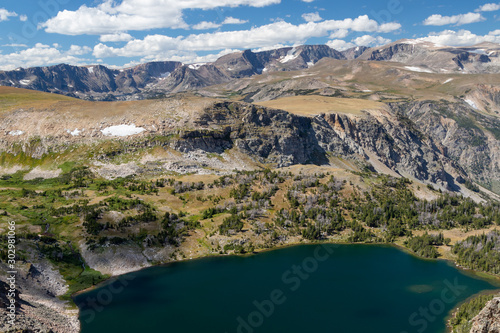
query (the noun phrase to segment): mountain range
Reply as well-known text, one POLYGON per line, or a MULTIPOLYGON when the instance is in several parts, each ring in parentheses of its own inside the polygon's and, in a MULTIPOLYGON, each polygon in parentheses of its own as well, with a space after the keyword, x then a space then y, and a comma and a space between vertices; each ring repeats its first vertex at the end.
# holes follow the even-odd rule
POLYGON ((62 64, 48 67, 22 68, 0 72, 0 85, 50 92, 88 100, 129 100, 151 98, 179 92, 198 90, 205 87, 230 82, 234 80, 261 74, 280 71, 295 71, 312 67, 319 61, 325 58, 345 60, 389 61, 402 63, 417 71, 433 73, 500 73, 500 45, 491 43, 486 43, 465 47, 448 47, 417 40, 402 40, 380 47, 369 48, 360 46, 339 52, 325 45, 307 45, 283 48, 259 52, 248 50, 232 53, 221 57, 212 63, 186 64, 171 61, 151 62, 124 69, 111 69, 102 65, 82 66, 74 66, 62 64))

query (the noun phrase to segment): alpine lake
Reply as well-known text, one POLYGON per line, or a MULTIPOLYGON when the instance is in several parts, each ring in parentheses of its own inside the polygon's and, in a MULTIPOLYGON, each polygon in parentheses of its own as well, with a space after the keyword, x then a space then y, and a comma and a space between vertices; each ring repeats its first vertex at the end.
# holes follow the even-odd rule
POLYGON ((289 247, 247 256, 210 257, 148 268, 111 279, 91 290, 74 297, 80 309, 80 317, 83 333, 171 332, 180 333, 243 333, 278 332, 387 333, 446 333, 446 319, 457 305, 477 293, 500 288, 497 283, 458 269, 450 262, 442 260, 423 260, 391 246, 361 245, 313 244, 289 247))

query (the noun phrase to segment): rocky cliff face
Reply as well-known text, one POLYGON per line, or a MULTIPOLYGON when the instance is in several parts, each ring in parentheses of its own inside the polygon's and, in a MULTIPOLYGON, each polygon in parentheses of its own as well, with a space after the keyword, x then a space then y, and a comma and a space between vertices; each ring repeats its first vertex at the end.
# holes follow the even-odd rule
POLYGON ((262 163, 268 163, 281 167, 297 164, 326 164, 329 156, 337 156, 353 160, 366 165, 370 164, 377 170, 405 176, 436 184, 451 190, 457 189, 454 178, 465 175, 439 148, 432 138, 424 136, 407 120, 389 112, 379 115, 352 116, 339 114, 322 114, 311 118, 295 115, 279 110, 275 110, 242 103, 220 102, 207 109, 195 123, 198 130, 183 132, 171 147, 185 153, 191 151, 200 150, 219 153, 226 149, 236 147, 243 153, 262 163))
POLYGON ((62 115, 56 126, 40 126, 43 118, 51 119, 51 114, 44 111, 35 117, 33 112, 16 112, 4 117, 0 127, 6 130, 0 134, 0 143, 3 150, 15 154, 21 153, 32 158, 41 158, 50 153, 64 152, 70 143, 73 147, 82 147, 109 142, 111 146, 117 146, 112 151, 96 154, 94 158, 115 156, 146 147, 168 147, 184 155, 187 161, 191 155, 223 154, 226 150, 235 150, 242 156, 246 156, 256 162, 282 167, 298 164, 327 164, 330 157, 340 157, 354 161, 361 166, 369 165, 381 172, 408 177, 436 184, 440 187, 456 191, 456 179, 464 179, 470 175, 485 182, 497 176, 499 171, 495 166, 498 160, 497 150, 498 141, 475 128, 467 129, 458 126, 450 120, 434 113, 436 106, 428 103, 399 105, 383 110, 375 110, 359 115, 329 113, 308 117, 245 103, 224 101, 197 103, 204 106, 198 111, 194 111, 196 106, 184 106, 188 111, 182 114, 181 107, 184 102, 172 99, 144 104, 151 115, 145 114, 139 109, 134 109, 135 115, 112 116, 91 121, 85 117, 79 120, 69 114, 62 115), (134 123, 144 130, 132 138, 109 137, 102 133, 103 128, 116 125, 120 123, 134 123), (8 123, 24 123, 25 134, 13 136, 8 123), (85 128, 75 137, 64 129, 85 128), (482 149, 474 149, 470 142, 481 140, 482 149), (163 111, 170 109, 174 112, 171 116, 163 111), (471 173, 477 169, 477 174, 471 173))
POLYGON ((287 166, 295 164, 304 164, 311 163, 320 164, 326 162, 326 152, 318 142, 311 118, 296 116, 280 110, 272 110, 257 106, 237 103, 221 102, 206 110, 195 124, 203 128, 216 128, 216 130, 205 131, 204 136, 210 139, 210 143, 207 139, 200 141, 202 136, 199 131, 196 136, 190 135, 183 135, 174 147, 185 151, 189 149, 216 150, 216 149, 237 147, 240 151, 264 163, 272 163, 279 167, 287 166))
POLYGON ((436 149, 456 165, 463 169, 471 179, 496 192, 500 191, 500 169, 499 165, 500 157, 500 122, 497 117, 491 116, 478 112, 465 102, 449 103, 443 102, 418 102, 392 105, 396 112, 406 115, 413 123, 417 124, 420 131, 434 142, 436 149))
POLYGON ((485 307, 472 321, 473 323, 470 333, 500 333, 500 297, 496 297, 487 303, 485 307))
MULTIPOLYGON (((14 331, 8 322, 7 311, 4 297, 0 298, 0 332, 15 332, 20 331, 24 332, 59 333, 75 333, 80 331, 80 324, 78 320, 78 310, 70 309, 67 302, 56 297, 65 294, 68 289, 67 284, 58 270, 50 261, 40 256, 39 250, 29 240, 17 243, 18 248, 26 252, 28 257, 25 262, 18 264, 16 277, 17 307, 16 326, 14 331)), ((3 295, 6 286, 6 277, 4 272, 9 271, 6 263, 0 262, 0 267, 3 271, 0 275, 0 289, 3 295)))
POLYGON ((354 114, 332 112, 307 116, 296 115, 288 112, 240 102, 218 101, 200 98, 170 98, 133 104, 121 102, 82 105, 76 114, 68 104, 61 104, 64 111, 57 111, 59 121, 54 123, 54 110, 19 110, 3 114, 0 120, 0 147, 4 152, 39 159, 49 154, 64 153, 70 149, 96 150, 91 146, 102 145, 116 147, 107 152, 95 151, 92 158, 106 162, 109 158, 140 149, 158 146, 175 150, 183 155, 173 162, 191 161, 197 169, 212 165, 206 161, 209 154, 222 154, 231 149, 255 162, 281 167, 297 164, 326 164, 332 156, 349 159, 362 166, 370 165, 377 171, 416 179, 435 184, 444 189, 457 190, 459 185, 469 178, 496 192, 500 192, 500 142, 497 137, 500 125, 496 117, 474 111, 465 101, 449 102, 415 102, 393 103, 379 110, 372 110, 354 114), (104 129, 123 124, 135 124, 142 133, 120 137, 105 135, 104 129), (122 110, 108 113, 100 108, 122 110))
POLYGON ((369 47, 363 46, 359 46, 351 48, 350 48, 341 52, 344 57, 349 60, 352 60, 357 58, 363 54, 369 47))

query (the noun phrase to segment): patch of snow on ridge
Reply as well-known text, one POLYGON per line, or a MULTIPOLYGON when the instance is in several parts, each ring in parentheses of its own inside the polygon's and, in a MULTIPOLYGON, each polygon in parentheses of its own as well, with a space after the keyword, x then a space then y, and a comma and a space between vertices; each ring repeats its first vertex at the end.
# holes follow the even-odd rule
POLYGON ((435 43, 430 43, 426 41, 417 39, 412 40, 410 39, 411 40, 407 40, 400 42, 403 44, 415 45, 419 45, 419 44, 425 47, 427 46, 424 44, 433 44, 435 43))
POLYGON ((483 49, 476 49, 472 50, 466 50, 470 53, 472 53, 482 55, 487 55, 486 51, 483 49))
POLYGON ((294 48, 293 48, 289 51, 288 51, 287 55, 280 60, 281 63, 285 63, 295 59, 298 57, 299 53, 297 54, 295 54, 296 49, 294 48))
POLYGON ((454 78, 450 78, 445 81, 442 83, 445 84, 451 82, 453 79, 454 78))
POLYGON ((191 64, 187 66, 191 69, 197 70, 201 67, 207 63, 194 63, 196 64, 191 64))
POLYGON ((90 73, 93 73, 94 72, 94 68, 93 67, 89 67, 87 68, 90 73))
POLYGON ((74 131, 68 130, 67 129, 67 133, 71 134, 73 136, 78 136, 84 129, 81 130, 81 131, 76 128, 75 129, 74 131))
POLYGON ((403 44, 408 44, 413 45, 421 43, 421 41, 415 40, 407 40, 400 42, 403 44))
POLYGON ((136 127, 135 124, 130 125, 120 124, 122 125, 117 125, 108 127, 100 131, 106 136, 126 136, 138 134, 144 131, 145 129, 141 127, 136 127))
POLYGON ((18 136, 24 134, 24 131, 18 130, 13 130, 15 131, 11 131, 7 134, 14 136, 18 136))
POLYGON ((25 80, 21 80, 18 82, 22 85, 28 85, 31 81, 32 80, 28 80, 24 79, 25 80))
POLYGON ((475 109, 479 109, 476 103, 473 101, 469 99, 467 99, 463 100, 473 108, 475 109))
POLYGON ((431 70, 418 67, 414 66, 405 66, 405 69, 416 72, 431 73, 433 73, 433 71, 431 71, 431 70))

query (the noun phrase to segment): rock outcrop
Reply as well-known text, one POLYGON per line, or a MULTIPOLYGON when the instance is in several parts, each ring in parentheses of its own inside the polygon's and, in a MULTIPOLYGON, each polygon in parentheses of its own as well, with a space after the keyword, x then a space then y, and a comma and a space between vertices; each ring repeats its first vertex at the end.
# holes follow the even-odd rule
POLYGON ((465 176, 434 142, 432 138, 426 137, 407 119, 388 112, 383 114, 358 116, 331 113, 308 117, 300 116, 281 111, 243 103, 219 102, 206 109, 195 122, 195 126, 201 129, 181 133, 178 139, 173 143, 172 148, 185 152, 199 150, 215 152, 236 147, 242 152, 262 163, 269 163, 279 167, 289 166, 295 164, 326 164, 330 155, 350 159, 364 165, 371 164, 380 171, 390 170, 394 173, 432 183, 451 190, 457 189, 453 178, 459 175, 465 176))
MULTIPOLYGON (((76 333, 80 331, 80 324, 78 320, 78 310, 68 308, 68 302, 60 300, 58 296, 64 295, 68 290, 68 285, 56 267, 47 259, 42 256, 30 241, 17 243, 18 248, 25 250, 28 255, 26 262, 18 261, 16 269, 16 306, 15 329, 14 331, 8 321, 5 297, 0 297, 0 332, 16 332, 21 331, 25 332, 56 333, 76 333)), ((2 273, 0 277, 0 292, 3 296, 7 287, 6 276, 2 273)), ((5 272, 9 270, 6 264, 0 262, 0 272, 5 272)))
POLYGON ((490 300, 477 316, 472 319, 472 328, 470 333, 500 333, 500 297, 497 297, 490 300))
MULTIPOLYGON (((376 171, 407 177, 434 184, 443 189, 457 190, 456 179, 473 179, 494 188, 500 172, 495 166, 500 157, 499 142, 492 135, 477 128, 466 128, 459 126, 452 116, 445 118, 437 110, 444 106, 432 103, 396 104, 383 110, 374 110, 356 115, 352 114, 330 113, 311 116, 302 116, 275 109, 239 102, 217 101, 206 104, 197 111, 192 111, 184 117, 165 118, 151 117, 141 119, 140 126, 146 130, 132 138, 107 137, 99 129, 114 124, 112 119, 101 119, 94 124, 77 125, 72 118, 73 126, 58 122, 58 128, 85 128, 85 132, 77 136, 60 135, 47 129, 42 133, 36 131, 37 126, 33 125, 34 131, 18 136, 0 135, 0 143, 3 150, 15 154, 23 154, 37 159, 47 154, 66 151, 69 140, 74 144, 83 147, 104 141, 111 141, 112 150, 95 155, 91 163, 108 162, 110 158, 145 148, 158 146, 171 149, 183 154, 185 161, 189 161, 196 170, 211 166, 207 158, 201 159, 197 157, 212 154, 222 154, 231 149, 257 163, 277 167, 284 167, 296 164, 327 164, 331 156, 352 160, 361 167, 371 165, 376 171), (481 149, 475 149, 476 140, 481 149), (163 119, 173 123, 169 125, 163 119)), ((468 109, 462 103, 446 104, 446 112, 460 115, 468 109)), ((28 129, 28 122, 38 118, 30 112, 16 115, 16 121, 25 121, 24 127, 28 129), (20 115, 31 119, 21 120, 20 115)), ((167 108, 171 105, 179 105, 179 101, 172 99, 151 104, 150 108, 167 108)), ((120 122, 138 123, 137 119, 131 118, 120 118, 120 122)), ((131 174, 142 168, 131 167, 131 174)), ((139 117, 144 115, 136 110, 139 117)))
POLYGON ((469 178, 496 192, 500 191, 500 170, 499 166, 500 156, 500 122, 497 117, 478 112, 465 102, 451 103, 443 101, 439 102, 415 102, 392 105, 395 112, 405 115, 413 123, 418 125, 418 130, 427 137, 432 139, 435 145, 435 149, 454 163, 455 167, 463 169, 469 178))

